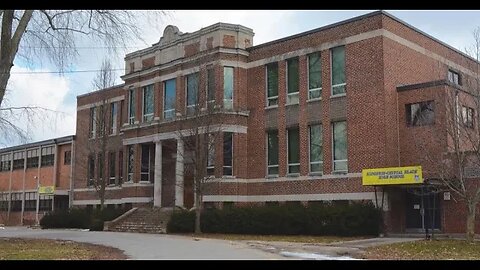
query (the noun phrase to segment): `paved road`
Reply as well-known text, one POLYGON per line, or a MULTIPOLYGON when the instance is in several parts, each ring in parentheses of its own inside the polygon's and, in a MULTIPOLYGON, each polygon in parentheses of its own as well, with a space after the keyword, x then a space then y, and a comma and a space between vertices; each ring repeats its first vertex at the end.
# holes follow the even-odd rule
POLYGON ((288 259, 280 255, 259 250, 240 242, 234 242, 221 240, 207 239, 201 239, 197 241, 190 237, 169 235, 149 234, 110 232, 94 232, 74 230, 51 230, 31 229, 23 227, 7 227, 4 229, 0 230, 0 237, 42 238, 67 240, 97 244, 115 247, 125 251, 125 254, 132 259, 152 259, 193 260, 229 260, 234 259, 236 260, 253 259, 251 260, 288 259))

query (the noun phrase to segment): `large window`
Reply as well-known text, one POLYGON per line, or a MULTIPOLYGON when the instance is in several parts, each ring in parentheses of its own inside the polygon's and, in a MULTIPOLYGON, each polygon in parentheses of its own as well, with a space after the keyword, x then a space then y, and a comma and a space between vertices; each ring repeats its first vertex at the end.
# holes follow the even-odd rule
POLYGON ((469 107, 462 106, 462 121, 464 126, 469 128, 473 128, 474 126, 474 109, 469 107))
POLYGON ((50 146, 48 147, 43 147, 41 151, 41 165, 42 167, 46 166, 50 166, 54 165, 54 157, 55 159, 54 151, 55 147, 54 146, 50 146))
POLYGON ((321 98, 322 90, 322 85, 321 62, 321 57, 319 52, 317 52, 309 55, 308 56, 308 98, 310 99, 314 99, 321 98))
POLYGON ((346 87, 345 64, 345 46, 333 48, 331 50, 331 54, 332 86, 332 95, 338 95, 346 93, 346 87))
POLYGON ((148 122, 153 120, 154 114, 154 89, 153 84, 151 85, 145 86, 143 89, 143 122, 148 122))
POLYGON ((98 156, 98 175, 98 179, 101 181, 103 181, 104 177, 105 165, 104 167, 105 161, 105 159, 103 153, 99 153, 98 156))
POLYGON ((97 115, 96 109, 97 108, 93 107, 91 109, 90 107, 89 122, 89 138, 95 138, 96 132, 97 119, 96 115, 97 115))
POLYGON ((20 151, 22 152, 16 152, 14 153, 13 162, 13 169, 23 169, 24 167, 24 161, 25 155, 24 151, 20 151))
POLYGON ((278 66, 277 62, 269 64, 267 66, 266 64, 267 82, 267 106, 271 106, 278 105, 278 66))
POLYGON ((409 104, 406 105, 406 116, 407 126, 416 126, 431 125, 435 123, 435 119, 434 101, 427 101, 423 102, 409 104))
POLYGON ((448 70, 448 81, 452 83, 457 85, 461 85, 461 78, 459 73, 451 70, 448 70))
POLYGON ((323 143, 322 145, 323 140, 322 138, 323 134, 322 125, 312 125, 309 130, 310 156, 310 172, 323 172, 323 143))
POLYGON ((299 75, 298 62, 298 58, 287 59, 287 98, 286 103, 289 104, 295 104, 299 102, 299 75))
POLYGON ((194 115, 196 106, 199 103, 197 99, 198 95, 198 73, 194 73, 186 76, 186 93, 187 111, 187 115, 194 115))
POLYGON ((290 128, 292 129, 288 129, 287 137, 288 145, 287 144, 288 150, 288 173, 291 174, 295 174, 300 173, 300 161, 299 140, 299 129, 297 128, 290 128))
POLYGON ((176 92, 176 79, 171 79, 164 82, 164 107, 163 118, 166 119, 170 119, 174 118, 175 114, 176 92))
POLYGON ((134 163, 134 152, 133 147, 134 146, 130 145, 128 146, 127 147, 127 175, 127 182, 133 182, 134 163))
POLYGON ((267 162, 268 160, 267 169, 267 173, 269 176, 273 175, 277 175, 279 174, 278 151, 278 131, 276 130, 269 130, 267 133, 267 162))
POLYGON ((34 168, 38 167, 39 161, 39 150, 37 149, 27 150, 27 168, 34 168))
POLYGON ((233 175, 233 133, 227 132, 224 133, 223 142, 223 175, 233 175))
POLYGON ((213 134, 209 134, 208 137, 207 162, 207 175, 209 176, 214 175, 215 165, 215 135, 213 134))
POLYGON ((114 102, 113 101, 110 105, 110 126, 109 124, 110 130, 109 128, 110 134, 116 134, 117 132, 117 119, 118 107, 118 103, 114 102))
POLYGON ((348 170, 347 164, 348 160, 347 155, 347 136, 346 121, 339 122, 335 122, 332 124, 333 140, 333 162, 334 160, 333 169, 335 171, 341 172, 345 172, 348 170))
POLYGON ((227 109, 233 109, 233 101, 234 81, 234 68, 232 67, 224 67, 224 108, 227 109))
POLYGON ((209 108, 213 108, 210 104, 214 104, 216 99, 215 94, 215 69, 212 67, 211 67, 207 69, 207 98, 208 104, 209 102, 209 108))
POLYGON ((88 166, 87 173, 88 177, 87 186, 92 186, 94 185, 94 181, 95 175, 94 177, 95 167, 95 159, 93 155, 89 155, 88 160, 88 166))
POLYGON ((9 154, 5 154, 0 156, 0 171, 10 171, 11 165, 11 155, 9 154))
POLYGON ((154 166, 150 166, 152 165, 152 153, 151 148, 149 144, 142 144, 141 147, 141 176, 140 181, 145 182, 153 182, 153 175, 151 175, 152 170, 150 169, 154 166))
POLYGON ((129 97, 128 118, 129 119, 128 122, 130 124, 134 124, 135 120, 136 108, 135 107, 136 102, 135 93, 134 89, 129 89, 129 97))
POLYGON ((110 152, 109 155, 109 185, 114 185, 115 183, 115 173, 116 159, 115 152, 110 152))
POLYGON ((119 155, 118 166, 119 170, 118 168, 119 174, 119 183, 123 183, 123 167, 124 169, 123 160, 123 151, 119 151, 119 155))

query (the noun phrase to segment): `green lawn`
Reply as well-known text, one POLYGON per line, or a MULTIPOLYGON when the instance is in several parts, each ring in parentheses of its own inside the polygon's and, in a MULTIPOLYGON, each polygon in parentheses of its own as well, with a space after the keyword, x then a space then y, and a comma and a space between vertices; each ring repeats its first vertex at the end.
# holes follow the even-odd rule
POLYGON ((190 236, 198 238, 210 238, 228 240, 235 240, 233 241, 242 240, 267 241, 297 242, 298 243, 329 243, 343 241, 348 241, 353 240, 364 239, 364 237, 348 237, 326 236, 313 236, 291 235, 253 235, 231 234, 211 234, 204 233, 200 234, 181 234, 184 235, 190 236))
POLYGON ((125 259, 127 258, 122 251, 114 248, 97 245, 88 244, 69 241, 53 240, 29 239, 5 238, 0 238, 0 260, 91 260, 114 259, 125 259))
POLYGON ((465 260, 480 260, 480 242, 478 241, 471 243, 461 240, 433 240, 429 241, 425 240, 418 241, 385 245, 368 248, 365 253, 361 255, 364 259, 383 260, 456 260, 460 259, 465 260))

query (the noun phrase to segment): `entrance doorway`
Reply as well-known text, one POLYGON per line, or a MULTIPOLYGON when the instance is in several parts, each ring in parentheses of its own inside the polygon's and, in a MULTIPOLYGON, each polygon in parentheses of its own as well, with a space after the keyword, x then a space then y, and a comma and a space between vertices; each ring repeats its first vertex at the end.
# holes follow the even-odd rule
POLYGON ((440 203, 439 194, 429 191, 425 188, 412 188, 406 190, 406 229, 421 231, 425 231, 425 229, 431 230, 432 229, 441 229, 440 207, 440 203))

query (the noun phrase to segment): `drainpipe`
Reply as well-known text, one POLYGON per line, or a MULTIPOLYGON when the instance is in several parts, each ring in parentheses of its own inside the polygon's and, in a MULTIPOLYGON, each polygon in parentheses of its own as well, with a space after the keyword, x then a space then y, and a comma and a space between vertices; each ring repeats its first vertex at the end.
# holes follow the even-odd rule
POLYGON ((25 188, 26 174, 27 156, 27 150, 25 147, 24 152, 24 161, 23 176, 23 180, 22 197, 21 215, 21 224, 23 227, 24 223, 23 221, 24 217, 25 199, 25 188))
POLYGON ((71 148, 71 157, 70 180, 69 178, 70 184, 69 203, 69 207, 70 209, 73 205, 74 187, 74 180, 73 176, 75 161, 75 141, 76 140, 72 139, 71 148))
POLYGON ((12 150, 11 154, 10 167, 9 185, 9 194, 8 205, 7 220, 9 220, 11 208, 11 203, 12 187, 12 183, 13 165, 14 153, 12 150))
POLYGON ((57 177, 58 161, 59 157, 58 152, 58 143, 55 139, 54 141, 55 142, 54 155, 54 166, 53 171, 54 169, 53 181, 54 193, 51 200, 52 202, 52 206, 51 210, 54 211, 54 202, 55 192, 57 184, 57 177))

